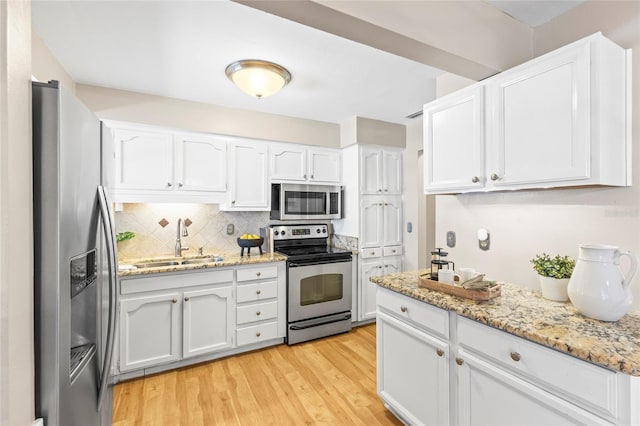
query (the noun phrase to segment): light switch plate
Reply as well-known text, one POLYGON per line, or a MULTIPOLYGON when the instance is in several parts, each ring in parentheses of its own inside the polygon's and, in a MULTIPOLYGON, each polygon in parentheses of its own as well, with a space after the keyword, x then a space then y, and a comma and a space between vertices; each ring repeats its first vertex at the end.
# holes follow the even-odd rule
POLYGON ((456 243, 456 235, 454 231, 448 231, 446 234, 446 242, 447 246, 451 248, 455 247, 456 243))

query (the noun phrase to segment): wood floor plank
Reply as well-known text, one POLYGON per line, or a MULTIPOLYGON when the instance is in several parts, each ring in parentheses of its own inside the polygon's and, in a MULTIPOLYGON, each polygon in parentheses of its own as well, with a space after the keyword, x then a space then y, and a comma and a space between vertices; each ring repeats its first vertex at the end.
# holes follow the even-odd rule
POLYGON ((114 388, 113 421, 114 426, 183 426, 236 425, 240 426, 269 425, 279 426, 294 425, 398 425, 402 424, 381 404, 376 392, 375 324, 355 328, 351 332, 290 346, 280 345, 117 384, 114 388))

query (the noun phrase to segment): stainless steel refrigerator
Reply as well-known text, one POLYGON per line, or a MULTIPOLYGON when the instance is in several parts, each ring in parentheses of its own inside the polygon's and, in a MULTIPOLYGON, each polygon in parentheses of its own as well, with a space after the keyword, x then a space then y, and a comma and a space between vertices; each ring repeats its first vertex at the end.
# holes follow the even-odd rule
POLYGON ((110 206, 101 183, 101 154, 100 123, 96 116, 56 81, 48 83, 33 83, 33 139, 35 307, 36 417, 44 419, 46 426, 101 425, 111 424, 112 392, 109 380, 116 318, 115 313, 117 281, 114 229, 110 206))

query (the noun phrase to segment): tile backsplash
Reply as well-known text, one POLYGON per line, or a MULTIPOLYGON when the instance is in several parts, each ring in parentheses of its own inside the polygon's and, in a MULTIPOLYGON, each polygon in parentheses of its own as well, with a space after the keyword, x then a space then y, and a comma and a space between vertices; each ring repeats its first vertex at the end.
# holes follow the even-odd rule
POLYGON ((182 237, 183 247, 189 247, 185 254, 198 254, 198 248, 203 247, 204 254, 240 250, 235 240, 244 233, 259 234, 259 228, 267 226, 269 222, 269 212, 236 212, 220 211, 218 205, 211 204, 123 204, 121 210, 115 213, 116 233, 130 231, 137 235, 132 239, 118 243, 118 258, 173 256, 176 239, 177 225, 179 217, 191 225, 187 227, 189 236, 182 237), (227 225, 233 225, 234 231, 232 235, 227 234, 227 225))

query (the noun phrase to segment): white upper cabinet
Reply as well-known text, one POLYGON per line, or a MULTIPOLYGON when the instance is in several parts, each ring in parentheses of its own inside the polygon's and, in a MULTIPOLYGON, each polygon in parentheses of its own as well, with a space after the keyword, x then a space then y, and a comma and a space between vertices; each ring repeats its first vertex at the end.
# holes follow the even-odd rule
POLYGON ((368 195, 397 195, 402 194, 402 151, 384 148, 376 146, 368 146, 364 145, 360 149, 360 193, 368 195))
POLYGON ((191 191, 226 191, 226 168, 227 164, 226 141, 214 140, 210 137, 195 135, 176 135, 176 181, 179 189, 191 191))
POLYGON ((484 86, 474 86, 459 91, 447 97, 433 102, 425 107, 423 118, 424 126, 424 142, 425 146, 424 157, 424 169, 425 193, 435 191, 460 191, 483 187, 485 179, 484 174, 484 149, 485 143, 484 120, 484 86))
POLYGON ((173 169, 174 151, 173 138, 172 134, 122 130, 116 130, 115 135, 115 164, 116 168, 114 188, 120 189, 172 191, 174 182, 173 169))
POLYGON ((462 90, 425 105, 425 193, 443 193, 595 185, 627 186, 631 184, 630 153, 630 139, 627 133, 629 78, 627 52, 598 33, 549 53, 462 90))
POLYGON ((375 197, 369 196, 362 198, 360 206, 361 223, 360 246, 362 248, 390 246, 398 246, 402 245, 402 202, 401 197, 392 196, 388 197, 375 197))
POLYGON ((258 211, 265 211, 270 209, 270 187, 268 169, 268 146, 266 142, 236 139, 228 145, 229 151, 229 165, 227 198, 225 204, 221 206, 221 210, 258 211))
POLYGON ((175 201, 194 202, 219 202, 223 200, 226 189, 226 143, 225 139, 204 135, 178 134, 167 132, 132 129, 114 129, 114 146, 103 151, 105 156, 113 155, 113 161, 108 157, 102 164, 114 166, 113 178, 109 179, 115 202, 171 202, 175 201))
POLYGON ((277 182, 339 183, 341 180, 341 154, 340 150, 326 148, 306 147, 298 145, 274 143, 269 146, 270 154, 271 180, 277 182))

